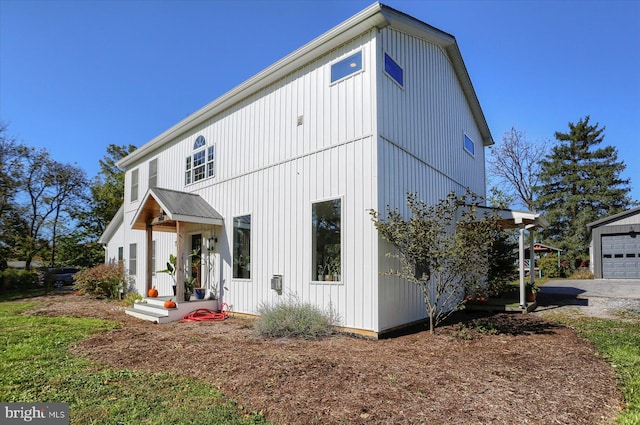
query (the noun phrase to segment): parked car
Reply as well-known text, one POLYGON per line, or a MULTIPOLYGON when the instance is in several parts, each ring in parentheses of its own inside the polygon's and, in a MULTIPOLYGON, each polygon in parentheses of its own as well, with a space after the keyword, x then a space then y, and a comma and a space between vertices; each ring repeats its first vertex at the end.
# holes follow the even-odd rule
POLYGON ((39 278, 43 285, 46 281, 54 286, 54 287, 59 288, 63 286, 69 286, 74 284, 74 275, 80 270, 76 268, 50 268, 40 274, 39 278))

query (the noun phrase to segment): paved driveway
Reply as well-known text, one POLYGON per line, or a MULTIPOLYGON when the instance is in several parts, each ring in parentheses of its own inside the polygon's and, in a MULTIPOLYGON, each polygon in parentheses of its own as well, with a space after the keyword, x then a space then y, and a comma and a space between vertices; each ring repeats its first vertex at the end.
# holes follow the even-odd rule
POLYGON ((536 312, 543 314, 556 312, 560 310, 577 311, 588 316, 607 318, 619 318, 619 312, 625 312, 640 317, 640 280, 623 280, 600 279, 596 280, 551 280, 541 287, 538 296, 538 307, 536 312))
POLYGON ((580 298, 600 297, 611 298, 640 299, 640 280, 620 279, 595 279, 593 280, 553 280, 546 283, 541 289, 540 293, 546 295, 565 295, 580 298))

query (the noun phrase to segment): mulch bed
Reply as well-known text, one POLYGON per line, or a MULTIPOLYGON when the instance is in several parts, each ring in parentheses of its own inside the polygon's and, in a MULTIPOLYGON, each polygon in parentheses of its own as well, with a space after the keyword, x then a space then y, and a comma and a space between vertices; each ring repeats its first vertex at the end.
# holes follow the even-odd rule
POLYGON ((248 319, 230 318, 223 322, 153 324, 126 316, 121 307, 113 303, 71 295, 41 297, 42 304, 30 314, 59 316, 96 317, 123 322, 122 328, 93 336, 72 348, 74 353, 109 367, 188 374, 213 384, 247 412, 261 412, 272 422, 287 424, 391 423, 416 424, 430 423, 445 424, 587 424, 612 423, 622 404, 622 397, 612 368, 596 355, 593 346, 570 329, 552 323, 536 315, 500 314, 482 318, 459 316, 457 322, 441 327, 434 336, 424 329, 377 341, 342 335, 312 341, 288 339, 268 340, 257 336, 248 319))

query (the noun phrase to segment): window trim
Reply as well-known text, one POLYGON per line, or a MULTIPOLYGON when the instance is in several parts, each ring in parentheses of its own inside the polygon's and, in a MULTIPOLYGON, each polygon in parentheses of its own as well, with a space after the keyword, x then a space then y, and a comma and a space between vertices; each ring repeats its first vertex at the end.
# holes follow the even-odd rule
POLYGON ((131 174, 130 191, 130 202, 134 202, 138 201, 139 197, 139 169, 137 168, 133 170, 132 170, 131 174))
POLYGON ((237 214, 232 217, 232 225, 231 229, 232 233, 231 238, 232 269, 231 274, 233 280, 252 281, 252 263, 251 259, 253 256, 253 217, 252 213, 245 213, 243 214, 237 214), (250 218, 249 225, 249 258, 250 258, 248 263, 249 267, 248 271, 249 277, 236 276, 236 269, 235 264, 236 260, 235 245, 235 238, 236 234, 235 229, 236 229, 235 220, 248 216, 250 218))
POLYGON ((344 217, 345 208, 344 195, 317 199, 311 201, 310 217, 310 224, 309 228, 311 232, 310 238, 311 242, 310 250, 311 252, 311 267, 312 269, 311 284, 324 285, 344 285, 344 270, 345 234, 345 230, 344 226, 345 222, 344 217), (340 201, 340 269, 339 271, 340 279, 328 281, 324 280, 317 280, 318 274, 316 269, 317 267, 314 249, 314 237, 313 208, 315 204, 332 201, 336 201, 336 200, 340 201))
POLYGON ((474 140, 465 133, 464 132, 463 143, 463 147, 465 151, 473 157, 475 158, 475 150, 476 144, 474 140), (471 151, 467 146, 467 139, 471 144, 471 151))
POLYGON ((364 60, 364 53, 362 49, 345 55, 329 64, 329 75, 330 85, 336 84, 348 78, 352 77, 365 71, 364 60), (350 59, 359 55, 359 68, 357 63, 355 69, 351 72, 343 74, 334 79, 334 67, 340 64, 345 63, 350 59))
POLYGON ((136 276, 137 274, 137 243, 130 243, 129 245, 129 249, 128 274, 132 276, 136 276))
POLYGON ((384 74, 388 77, 402 89, 404 90, 404 68, 389 54, 385 51, 383 61, 383 68, 384 74), (400 77, 403 81, 398 81, 392 73, 387 70, 387 58, 391 63, 391 64, 398 68, 401 74, 400 77))
POLYGON ((199 135, 193 144, 193 148, 189 155, 185 156, 184 169, 184 185, 186 186, 200 182, 208 179, 215 178, 217 169, 216 165, 217 153, 217 146, 216 142, 208 143, 203 135, 199 135))
POLYGON ((149 188, 158 186, 157 185, 158 169, 158 158, 153 158, 155 159, 150 160, 148 169, 149 173, 148 180, 148 184, 149 188))

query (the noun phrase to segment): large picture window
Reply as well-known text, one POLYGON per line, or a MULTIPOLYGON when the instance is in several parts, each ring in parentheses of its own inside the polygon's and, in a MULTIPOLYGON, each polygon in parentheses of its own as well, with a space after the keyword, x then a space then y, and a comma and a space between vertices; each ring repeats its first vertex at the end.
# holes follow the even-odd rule
POLYGON ((312 280, 323 281, 340 281, 342 273, 341 264, 341 199, 336 199, 314 203, 312 207, 312 241, 313 273, 312 280))
POLYGON ((244 215, 233 219, 233 278, 251 279, 251 215, 244 215))

